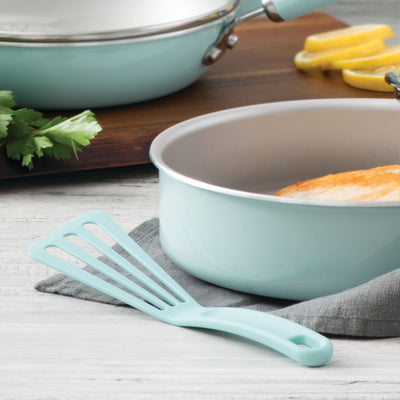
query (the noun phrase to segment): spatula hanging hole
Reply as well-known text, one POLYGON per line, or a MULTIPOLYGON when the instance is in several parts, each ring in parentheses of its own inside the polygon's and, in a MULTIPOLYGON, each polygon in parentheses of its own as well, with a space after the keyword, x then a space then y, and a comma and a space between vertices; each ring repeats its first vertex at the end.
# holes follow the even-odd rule
POLYGON ((298 335, 287 339, 289 340, 300 347, 309 348, 318 347, 318 343, 319 344, 316 340, 305 335, 298 335))

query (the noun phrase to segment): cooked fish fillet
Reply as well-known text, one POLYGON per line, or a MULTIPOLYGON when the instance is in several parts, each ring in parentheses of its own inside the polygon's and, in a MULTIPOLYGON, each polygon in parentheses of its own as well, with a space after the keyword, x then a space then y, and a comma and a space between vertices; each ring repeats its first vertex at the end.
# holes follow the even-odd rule
POLYGON ((288 197, 305 199, 351 201, 391 201, 400 200, 400 165, 388 165, 365 170, 359 170, 327 175, 325 176, 296 183, 282 189, 275 193, 276 196, 288 197))

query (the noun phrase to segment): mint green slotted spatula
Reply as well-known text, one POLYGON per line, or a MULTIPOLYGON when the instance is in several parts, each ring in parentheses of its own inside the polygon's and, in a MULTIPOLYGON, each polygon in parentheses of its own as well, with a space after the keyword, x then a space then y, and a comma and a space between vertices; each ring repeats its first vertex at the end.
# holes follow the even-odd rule
POLYGON ((164 322, 179 326, 205 328, 232 333, 263 344, 306 366, 320 366, 326 364, 332 357, 332 344, 328 339, 309 329, 288 320, 267 313, 246 309, 222 307, 203 307, 192 298, 140 247, 105 213, 98 211, 89 211, 68 223, 32 245, 27 252, 34 259, 66 275, 113 297, 164 322), (87 229, 92 223, 110 237, 142 266, 143 270, 132 264, 129 260, 118 253, 96 234, 87 229), (93 268, 125 288, 120 288, 79 267, 77 263, 70 261, 76 259, 93 268), (107 265, 107 259, 129 273, 130 279, 107 265), (100 260, 86 250, 87 245, 103 255, 100 260), (52 247, 68 255, 67 259, 51 252, 52 247), (71 237, 77 237, 85 245, 82 247, 72 242, 71 237))

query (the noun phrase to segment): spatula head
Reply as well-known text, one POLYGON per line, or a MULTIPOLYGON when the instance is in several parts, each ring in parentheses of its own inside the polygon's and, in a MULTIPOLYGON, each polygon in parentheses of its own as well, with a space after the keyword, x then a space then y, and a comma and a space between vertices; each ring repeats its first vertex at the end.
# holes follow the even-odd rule
POLYGON ((28 253, 32 258, 66 275, 113 297, 135 308, 167 322, 174 322, 170 320, 177 318, 182 306, 200 308, 198 304, 139 246, 106 214, 100 211, 89 211, 48 235, 30 247, 28 253), (114 244, 111 248, 110 242, 114 244))

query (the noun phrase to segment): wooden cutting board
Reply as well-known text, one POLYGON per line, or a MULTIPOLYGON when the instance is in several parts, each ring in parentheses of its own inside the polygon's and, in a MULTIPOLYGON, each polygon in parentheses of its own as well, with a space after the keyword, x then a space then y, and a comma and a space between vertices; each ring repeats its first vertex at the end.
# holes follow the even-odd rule
MULTIPOLYGON (((380 93, 357 90, 348 86, 343 82, 339 73, 331 73, 308 75, 297 71, 293 66, 293 55, 303 47, 305 37, 310 34, 347 26, 346 24, 321 12, 315 12, 292 21, 275 23, 263 18, 258 18, 244 23, 235 29, 240 40, 234 50, 228 51, 220 61, 210 68, 206 74, 188 88, 163 98, 141 104, 93 110, 104 129, 81 154, 79 160, 58 161, 44 158, 35 161, 35 167, 31 172, 19 166, 18 162, 7 159, 4 149, 0 149, 0 179, 82 170, 98 169, 147 163, 150 162, 148 154, 150 143, 156 135, 168 127, 191 117, 228 108, 260 103, 299 99, 353 97, 392 97, 390 93, 380 93)), ((73 115, 62 111, 58 114, 66 116, 73 115)))

